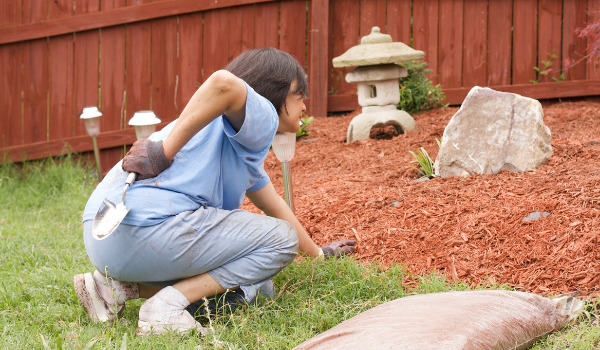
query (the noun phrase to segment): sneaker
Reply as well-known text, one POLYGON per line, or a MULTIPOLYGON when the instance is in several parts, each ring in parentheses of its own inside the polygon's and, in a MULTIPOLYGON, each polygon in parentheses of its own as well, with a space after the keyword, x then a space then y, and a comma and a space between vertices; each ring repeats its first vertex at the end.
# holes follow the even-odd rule
POLYGON ((124 302, 120 304, 116 303, 111 303, 104 299, 100 293, 99 288, 112 288, 108 285, 102 284, 99 286, 94 279, 93 273, 86 273, 74 276, 74 287, 79 301, 93 321, 100 322, 113 321, 117 319, 125 308, 124 302))
POLYGON ((244 293, 240 288, 235 290, 232 290, 207 298, 208 305, 205 305, 205 301, 202 299, 187 306, 186 310, 197 319, 203 320, 207 315, 206 309, 208 309, 211 315, 226 313, 231 313, 237 309, 240 306, 248 304, 244 297, 244 293))
POLYGON ((141 335, 160 334, 170 332, 186 333, 191 331, 196 330, 202 334, 206 334, 207 330, 199 324, 185 308, 190 304, 186 297, 173 287, 169 286, 164 288, 152 297, 142 304, 140 308, 137 335, 141 335))

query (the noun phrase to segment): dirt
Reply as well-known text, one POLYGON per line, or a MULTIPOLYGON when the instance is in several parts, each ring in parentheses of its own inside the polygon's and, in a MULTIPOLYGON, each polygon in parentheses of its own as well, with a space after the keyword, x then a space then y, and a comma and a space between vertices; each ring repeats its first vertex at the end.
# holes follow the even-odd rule
MULTIPOLYGON (((346 238, 357 239, 358 246, 355 258, 364 263, 377 262, 383 267, 400 264, 416 275, 432 273, 444 274, 449 281, 463 282, 474 286, 501 283, 526 291, 547 295, 568 293, 591 297, 600 296, 600 170, 600 102, 590 101, 544 103, 544 120, 552 134, 553 156, 536 170, 520 173, 503 171, 496 175, 477 175, 466 178, 453 177, 416 181, 417 171, 409 167, 413 159, 409 152, 423 146, 434 160, 438 150, 435 138, 440 138, 446 125, 459 108, 447 108, 425 112, 414 116, 419 129, 386 139, 374 139, 345 143, 347 127, 354 114, 338 117, 316 118, 308 128, 311 133, 298 142, 292 166, 296 214, 315 242, 322 245, 330 241, 346 238), (522 221, 533 212, 543 213, 538 220, 522 221)), ((264 165, 278 191, 283 194, 281 166, 271 152, 264 165)), ((259 212, 246 201, 243 208, 255 212, 259 212)))

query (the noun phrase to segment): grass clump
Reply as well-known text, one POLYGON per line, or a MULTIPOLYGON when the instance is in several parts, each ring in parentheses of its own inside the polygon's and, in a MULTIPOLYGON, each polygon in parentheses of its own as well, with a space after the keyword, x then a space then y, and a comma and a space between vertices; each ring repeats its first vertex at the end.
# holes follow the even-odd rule
POLYGON ((432 71, 427 68, 428 63, 424 62, 417 63, 413 62, 407 62, 402 64, 407 68, 408 73, 407 77, 399 78, 400 88, 400 102, 396 108, 403 110, 412 115, 423 111, 448 106, 442 102, 446 99, 440 84, 434 85, 426 76, 432 71))
MULTIPOLYGON (((27 349, 128 349, 259 349, 289 349, 347 319, 384 302, 412 294, 469 289, 468 285, 449 283, 436 273, 423 276, 413 276, 400 266, 383 269, 374 264, 365 266, 350 258, 322 262, 301 257, 281 272, 275 279, 278 292, 274 299, 264 301, 258 305, 246 306, 232 313, 214 315, 211 319, 215 332, 205 336, 194 334, 183 335, 169 334, 145 337, 135 335, 139 309, 143 300, 129 301, 123 316, 124 322, 101 324, 92 322, 78 302, 72 284, 73 275, 93 270, 86 255, 81 232, 81 215, 86 202, 95 185, 94 171, 67 157, 57 161, 49 160, 17 166, 0 166, 0 196, 5 202, 0 208, 0 258, 2 265, 0 272, 0 348, 27 349)), ((594 339, 598 339, 600 331, 594 318, 583 319, 580 325, 554 335, 594 339)), ((544 348, 551 348, 563 340, 554 338, 546 341, 544 348)))

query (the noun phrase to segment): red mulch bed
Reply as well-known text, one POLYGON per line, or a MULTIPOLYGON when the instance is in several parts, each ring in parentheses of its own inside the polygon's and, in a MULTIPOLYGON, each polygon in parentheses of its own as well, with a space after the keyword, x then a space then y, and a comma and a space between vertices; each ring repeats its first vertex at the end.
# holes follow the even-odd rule
MULTIPOLYGON (((387 140, 372 139, 345 144, 347 127, 354 114, 341 117, 317 118, 309 128, 311 135, 300 139, 292 163, 296 215, 318 245, 344 238, 358 239, 356 259, 367 262, 375 261, 384 266, 399 263, 418 276, 436 271, 447 276, 448 280, 465 282, 472 285, 502 283, 531 292, 545 294, 579 293, 584 296, 595 297, 600 295, 600 148, 600 103, 592 101, 550 103, 544 106, 544 119, 552 134, 553 156, 537 170, 524 173, 502 172, 496 175, 482 175, 467 177, 435 178, 429 181, 416 181, 417 171, 408 167, 413 159, 409 152, 424 146, 434 160, 437 153, 436 137, 440 138, 446 125, 459 108, 429 111, 414 116, 419 129, 387 140), (521 221, 534 211, 553 214, 536 221, 521 221)), ((282 193, 281 167, 271 151, 264 165, 277 189, 282 193)), ((246 201, 244 208, 256 212, 246 201)))

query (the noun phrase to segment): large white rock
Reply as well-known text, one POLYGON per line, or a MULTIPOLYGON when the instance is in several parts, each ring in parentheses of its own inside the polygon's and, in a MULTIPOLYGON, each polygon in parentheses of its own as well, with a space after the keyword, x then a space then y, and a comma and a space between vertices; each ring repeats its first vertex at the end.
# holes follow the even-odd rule
POLYGON ((541 104, 536 100, 511 93, 500 92, 490 89, 476 86, 470 91, 459 110, 452 118, 444 131, 441 146, 435 162, 436 175, 443 177, 450 176, 467 176, 473 174, 484 174, 497 173, 502 169, 518 172, 522 172, 540 167, 552 154, 550 129, 544 124, 541 104))

